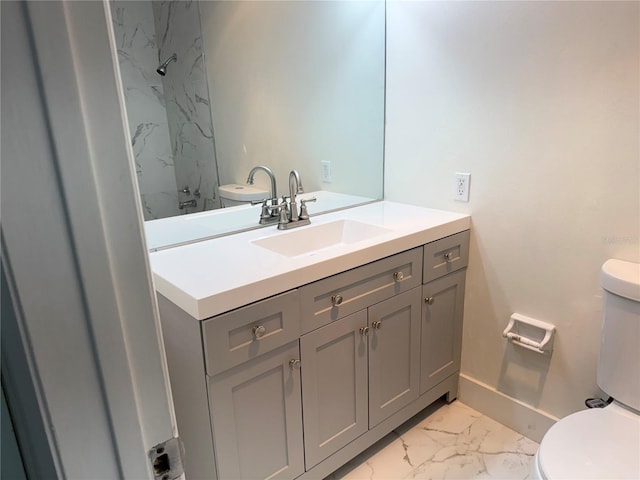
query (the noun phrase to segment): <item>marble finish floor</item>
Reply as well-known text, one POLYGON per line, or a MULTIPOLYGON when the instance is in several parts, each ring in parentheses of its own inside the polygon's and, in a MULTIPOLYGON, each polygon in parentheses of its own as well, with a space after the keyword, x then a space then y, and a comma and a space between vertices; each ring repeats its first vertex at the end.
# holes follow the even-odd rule
POLYGON ((457 401, 449 405, 440 401, 391 433, 324 480, 342 480, 459 479, 497 479, 514 480, 527 479, 538 444, 514 431, 457 401))

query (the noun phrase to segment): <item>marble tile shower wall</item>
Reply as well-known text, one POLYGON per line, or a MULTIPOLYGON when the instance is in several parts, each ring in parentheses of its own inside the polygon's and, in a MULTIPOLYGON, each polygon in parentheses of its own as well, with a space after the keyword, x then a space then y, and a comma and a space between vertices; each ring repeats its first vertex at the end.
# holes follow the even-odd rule
POLYGON ((218 177, 215 156, 213 129, 211 118, 209 96, 203 52, 203 42, 198 1, 163 1, 153 3, 153 9, 158 52, 162 62, 176 52, 178 61, 169 65, 163 81, 170 139, 174 156, 176 181, 180 191, 185 186, 189 187, 191 194, 179 193, 181 201, 197 199, 198 207, 182 210, 186 213, 221 207, 217 195, 218 177), (197 189, 200 193, 200 197, 196 198, 192 195, 197 189))
POLYGON ((151 1, 122 1, 111 1, 111 8, 121 74, 124 88, 127 113, 135 158, 136 170, 145 220, 178 215, 178 194, 165 103, 165 97, 161 78, 156 72, 158 61, 154 20, 151 1))

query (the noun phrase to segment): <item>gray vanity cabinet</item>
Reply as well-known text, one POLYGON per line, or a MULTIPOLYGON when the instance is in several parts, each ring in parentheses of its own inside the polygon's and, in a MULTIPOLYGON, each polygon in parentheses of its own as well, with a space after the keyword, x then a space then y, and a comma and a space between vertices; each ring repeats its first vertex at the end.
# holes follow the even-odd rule
POLYGON ((300 333, 299 290, 293 290, 202 322, 203 345, 208 386, 212 428, 217 458, 217 471, 220 479, 267 479, 290 480, 304 473, 299 339, 300 333))
POLYGON ((304 472, 301 396, 298 340, 283 347, 216 376, 208 378, 213 431, 216 449, 219 479, 294 479, 304 472))
POLYGON ((364 333, 367 326, 367 314, 365 309, 302 336, 300 340, 302 367, 302 376, 305 456, 307 469, 311 468, 330 455, 366 432, 368 428, 367 375, 367 339, 364 333))
POLYGON ((421 352, 422 350, 420 389, 421 394, 425 392, 460 369, 464 293, 465 285, 465 270, 461 270, 424 285, 423 290, 423 296, 425 300, 422 316, 421 352))
POLYGON ((464 298, 466 267, 468 263, 469 231, 465 231, 425 245, 424 260, 424 277, 423 294, 424 302, 422 312, 421 345, 420 395, 460 370, 464 298))
POLYGON ((323 478, 445 394, 450 402, 457 396, 466 266, 468 262, 468 230, 337 274, 205 320, 197 321, 164 297, 158 297, 179 433, 185 444, 184 466, 187 478, 309 480, 323 478))
POLYGON ((300 297, 302 312, 301 325, 302 333, 308 332, 377 303, 421 285, 423 265, 423 248, 419 247, 387 257, 306 285, 300 288, 300 297))
POLYGON ((300 334, 300 307, 298 290, 293 290, 199 322, 162 296, 158 298, 178 428, 185 447, 184 466, 187 479, 267 479, 291 480, 304 474, 299 338, 300 334))
POLYGON ((419 394, 421 289, 417 287, 315 330, 301 337, 302 380, 306 463, 309 469, 417 399, 419 394))
POLYGON ((421 292, 419 287, 372 306, 368 309, 369 327, 368 337, 369 355, 369 428, 372 428, 419 397, 421 292))

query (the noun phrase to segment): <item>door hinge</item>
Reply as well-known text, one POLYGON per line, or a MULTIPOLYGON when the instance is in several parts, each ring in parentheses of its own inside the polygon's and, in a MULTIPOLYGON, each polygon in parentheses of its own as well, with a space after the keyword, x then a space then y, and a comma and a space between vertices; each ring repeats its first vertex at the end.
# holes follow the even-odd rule
POLYGON ((181 476, 184 472, 183 461, 184 451, 182 441, 176 437, 168 440, 153 447, 148 454, 154 475, 154 480, 174 480, 181 476))

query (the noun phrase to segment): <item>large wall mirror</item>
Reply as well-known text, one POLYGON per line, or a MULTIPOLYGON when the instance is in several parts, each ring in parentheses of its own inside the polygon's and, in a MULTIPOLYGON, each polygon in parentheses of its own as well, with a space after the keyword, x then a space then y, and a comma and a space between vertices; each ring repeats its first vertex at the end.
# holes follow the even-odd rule
MULTIPOLYGON (((254 166, 267 166, 277 179, 277 196, 288 193, 289 170, 299 171, 306 192, 332 192, 356 202, 382 198, 383 172, 385 28, 385 1, 125 1, 111 1, 112 18, 143 211, 147 221, 221 209, 220 185, 246 185, 248 174, 254 166)), ((272 183, 263 169, 254 175, 254 187, 269 191, 272 183)), ((257 218, 227 223, 226 232, 257 225, 257 218)), ((319 201, 310 210, 312 214, 336 207, 319 201)))

